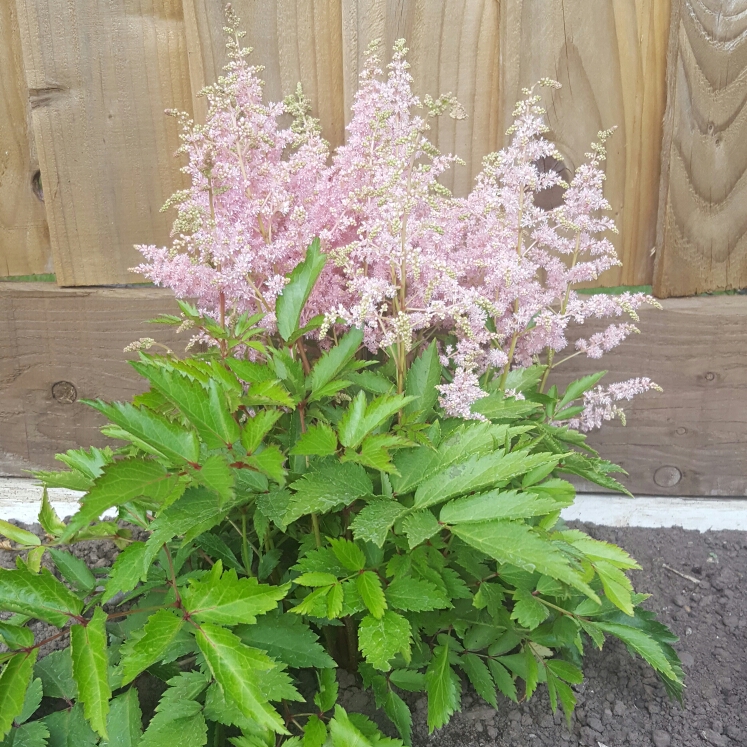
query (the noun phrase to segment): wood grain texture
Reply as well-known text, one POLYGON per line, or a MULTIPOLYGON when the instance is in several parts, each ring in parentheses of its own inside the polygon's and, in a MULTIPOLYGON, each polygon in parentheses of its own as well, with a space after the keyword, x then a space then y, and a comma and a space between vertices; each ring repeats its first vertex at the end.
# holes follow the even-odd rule
POLYGON ((47 273, 52 271, 51 250, 45 208, 38 187, 35 192, 35 175, 39 169, 30 119, 30 111, 22 58, 20 35, 15 7, 12 2, 1 2, 0 7, 0 277, 47 273))
POLYGON ((660 149, 666 85, 666 53, 669 30, 670 0, 612 0, 590 3, 586 0, 514 0, 500 3, 500 46, 501 134, 509 127, 514 102, 522 96, 521 90, 548 76, 564 86, 545 98, 551 132, 547 135, 554 140, 571 171, 584 161, 590 145, 599 131, 618 126, 608 145, 606 195, 620 234, 612 238, 624 267, 610 270, 596 284, 603 286, 651 284, 660 176, 660 149))
MULTIPOLYGON (((631 473, 623 482, 635 493, 643 495, 747 495, 747 368, 743 363, 747 345, 747 299, 740 296, 665 300, 664 310, 642 312, 641 333, 602 359, 610 382, 647 374, 664 388, 664 394, 648 393, 627 406, 628 426, 612 423, 589 440, 607 458, 620 464, 631 473), (671 484, 679 471, 680 479, 671 484)), ((186 338, 176 338, 170 328, 146 326, 142 320, 175 310, 170 293, 156 289, 61 289, 45 284, 0 284, 0 423, 0 475, 21 476, 25 469, 50 467, 57 451, 104 442, 97 430, 101 422, 96 413, 78 403, 65 403, 65 387, 58 388, 58 400, 51 393, 56 382, 71 382, 80 398, 127 399, 144 387, 125 361, 124 346, 143 336, 152 336, 182 353, 186 338)), ((560 386, 599 367, 580 356, 559 367, 554 378, 560 386)))
POLYGON ((53 454, 72 448, 107 443, 97 430, 104 421, 95 411, 77 401, 71 402, 73 390, 63 382, 73 385, 76 401, 85 398, 128 399, 146 387, 126 362, 137 355, 123 352, 124 347, 141 337, 154 336, 178 352, 183 352, 187 340, 184 335, 177 339, 172 328, 148 325, 142 321, 164 313, 174 313, 177 309, 171 293, 161 289, 61 289, 50 284, 2 283, 0 287, 0 423, 0 475, 25 476, 25 470, 58 466, 53 454))
MULTIPOLYGON (((242 43, 254 50, 250 59, 252 64, 264 66, 265 100, 279 101, 295 91, 298 82, 302 83, 305 94, 311 101, 313 115, 321 120, 324 136, 334 147, 342 142, 344 133, 343 126, 341 6, 339 0, 233 0, 232 5, 246 34, 242 43)), ((213 0, 184 0, 185 18, 187 26, 190 71, 196 118, 204 122, 206 107, 204 100, 196 96, 203 87, 216 81, 226 63, 224 25, 224 3, 213 0)))
POLYGON ((654 288, 661 297, 689 295, 706 291, 747 287, 747 102, 747 0, 674 0, 668 59, 668 100, 662 155, 662 175, 654 288))
POLYGON ((747 298, 722 296, 665 300, 663 311, 649 310, 641 312, 640 335, 636 335, 597 362, 577 357, 557 369, 555 380, 560 386, 601 367, 610 371, 604 382, 609 383, 639 376, 648 376, 664 388, 664 393, 649 392, 626 404, 627 427, 615 421, 590 436, 589 443, 606 458, 623 466, 631 475, 621 479, 635 495, 722 496, 747 496, 747 367, 744 360, 747 347, 747 298))
POLYGON ((380 51, 385 65, 390 60, 392 46, 397 39, 404 38, 407 42, 415 93, 421 97, 429 93, 434 98, 445 92, 454 94, 467 111, 468 117, 462 120, 440 117, 432 127, 431 139, 443 153, 455 153, 468 162, 466 166, 456 167, 440 180, 458 195, 467 194, 486 154, 498 149, 503 128, 499 120, 499 5, 495 0, 446 0, 439 2, 424 0, 342 0, 343 22, 345 116, 349 118, 351 106, 369 43, 377 39, 381 40, 380 51))
POLYGON ((173 192, 185 185, 174 153, 179 144, 176 122, 162 114, 167 107, 191 111, 191 96, 181 0, 16 0, 36 143, 38 149, 57 281, 61 285, 105 285, 137 281, 140 277, 127 271, 140 260, 135 243, 166 243, 173 216, 159 213, 160 207, 173 192))

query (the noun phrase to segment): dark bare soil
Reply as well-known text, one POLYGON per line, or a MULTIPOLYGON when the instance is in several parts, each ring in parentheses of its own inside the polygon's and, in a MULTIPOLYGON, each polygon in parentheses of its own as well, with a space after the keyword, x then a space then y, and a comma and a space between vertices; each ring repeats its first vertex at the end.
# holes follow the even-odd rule
MULTIPOLYGON (((612 528, 589 525, 577 525, 595 537, 622 545, 644 568, 632 574, 635 589, 653 594, 646 604, 680 636, 679 651, 687 679, 683 705, 670 701, 650 668, 641 659, 632 657, 621 643, 610 641, 600 653, 589 647, 585 665, 586 682, 577 688, 578 705, 569 729, 560 713, 552 716, 546 694, 540 690, 529 703, 515 705, 504 698, 495 711, 465 686, 462 704, 464 712, 456 715, 448 726, 433 735, 427 735, 425 698, 414 699, 414 747, 747 747, 747 533, 726 531, 701 533, 679 529, 612 528), (679 575, 675 571, 697 579, 697 583, 679 575)), ((340 671, 342 706, 374 717, 383 725, 387 722, 374 712, 370 696, 358 688, 351 674, 340 671)), ((109 543, 84 543, 75 551, 94 568, 110 565, 117 549, 109 543)), ((13 559, 10 553, 0 552, 0 565, 9 566, 13 559)), ((45 637, 48 627, 40 624, 37 637, 45 637)), ((65 638, 44 649, 67 644, 65 638)))

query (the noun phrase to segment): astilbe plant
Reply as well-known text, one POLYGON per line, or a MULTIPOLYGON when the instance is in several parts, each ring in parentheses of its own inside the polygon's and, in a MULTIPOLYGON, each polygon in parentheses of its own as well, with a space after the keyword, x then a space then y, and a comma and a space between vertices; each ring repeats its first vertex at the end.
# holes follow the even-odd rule
MULTIPOLYGON (((180 301, 181 315, 158 320, 190 329, 201 344, 188 358, 142 352, 133 365, 151 387, 129 403, 88 402, 110 421, 102 431, 122 447, 71 451, 59 457, 69 470, 36 473, 45 486, 84 490, 79 511, 65 523, 56 516, 45 494, 39 518, 45 539, 7 523, 0 528, 17 552, 17 568, 0 570, 0 608, 13 615, 0 623, 5 667, 0 675, 0 730, 6 745, 93 744, 161 745, 246 747, 411 744, 412 726, 407 693, 427 693, 429 729, 442 728, 459 707, 464 679, 493 707, 500 696, 522 701, 546 686, 552 709, 573 710, 585 647, 616 637, 651 664, 672 696, 681 695, 682 672, 670 631, 644 609, 625 572, 639 566, 624 550, 564 526, 559 513, 575 499, 569 473, 624 491, 610 474, 619 469, 590 450, 581 431, 619 414, 617 402, 653 385, 645 378, 600 389, 596 372, 559 391, 545 385, 569 324, 628 312, 652 300, 640 294, 583 297, 571 289, 617 262, 605 232, 600 144, 567 188, 564 205, 549 213, 534 206, 533 193, 558 183, 557 175, 539 173, 535 162, 551 153, 535 96, 519 104, 510 147, 489 159, 470 196, 455 200, 437 181, 454 159, 439 155, 426 139, 430 114, 462 114, 451 96, 427 102, 428 116, 418 117, 402 44, 396 46, 388 77, 383 80, 372 57, 362 79, 347 142, 330 159, 300 92, 284 106, 297 117, 290 131, 277 126, 283 106, 263 104, 257 70, 246 65, 233 21, 229 73, 210 90, 207 125, 188 125, 184 137, 193 187, 179 196, 173 249, 144 248, 147 276, 198 302, 180 301), (358 673, 402 739, 385 738, 370 720, 337 706, 336 666, 358 673), (65 547, 94 538, 113 540, 121 551, 111 568, 91 570, 65 547), (166 690, 143 733, 137 692, 147 675, 166 681, 166 690), (69 636, 69 646, 36 661, 41 646, 69 636), (58 702, 49 715, 32 720, 43 696, 58 702), (39 621, 59 631, 36 637, 28 621, 39 621)), ((577 352, 596 358, 632 330, 616 325, 577 344, 577 352)))

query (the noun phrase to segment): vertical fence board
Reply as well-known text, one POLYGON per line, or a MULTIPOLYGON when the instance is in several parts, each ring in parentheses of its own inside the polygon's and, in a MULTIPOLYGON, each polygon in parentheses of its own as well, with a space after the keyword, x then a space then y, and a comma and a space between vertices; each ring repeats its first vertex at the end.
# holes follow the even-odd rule
POLYGON ((548 136, 556 142, 567 166, 572 170, 585 160, 584 155, 600 130, 618 126, 608 145, 606 194, 621 235, 612 237, 624 267, 607 271, 597 285, 649 284, 652 278, 659 182, 659 151, 665 105, 666 57, 670 10, 670 0, 613 0, 592 5, 582 0, 549 3, 544 0, 517 0, 501 3, 501 132, 509 126, 513 104, 522 95, 520 90, 547 76, 559 81, 563 87, 545 97, 551 131, 548 136))
POLYGON ((51 253, 45 208, 40 198, 39 183, 33 179, 38 167, 30 123, 27 88, 23 68, 21 45, 15 6, 3 1, 0 5, 0 277, 52 272, 51 253))
POLYGON ((747 287, 747 109, 747 0, 675 0, 669 51, 668 101, 663 150, 663 167, 654 287, 656 293, 664 297, 690 295, 707 291, 747 287))
POLYGON ((164 108, 192 109, 181 0, 16 0, 36 142, 39 154, 57 280, 60 285, 100 285, 133 282, 140 278, 127 270, 140 260, 133 244, 166 242, 172 217, 158 212, 167 197, 185 184, 173 154, 178 146, 176 122, 164 117, 164 108))
POLYGON ((442 152, 456 153, 467 162, 467 166, 456 167, 440 181, 459 195, 466 194, 481 166, 482 158, 498 147, 500 138, 498 113, 499 93, 499 4, 494 0, 447 0, 437 3, 420 0, 342 0, 343 25, 345 117, 350 118, 350 108, 369 44, 378 38, 381 42, 380 50, 384 64, 389 61, 393 43, 400 38, 406 38, 415 93, 421 97, 427 94, 436 97, 442 93, 453 93, 468 112, 467 119, 455 120, 445 116, 432 125, 431 139, 442 152))
MULTIPOLYGON (((277 101, 294 92, 298 81, 302 83, 306 96, 310 99, 314 116, 321 119, 324 137, 334 146, 343 141, 342 57, 341 10, 339 1, 327 0, 311 3, 306 0, 234 0, 232 5, 246 34, 242 42, 254 50, 250 59, 252 64, 265 66, 262 75, 266 100, 277 101)), ((190 59, 190 69, 196 116, 202 122, 206 112, 205 101, 196 95, 202 87, 216 81, 226 63, 223 4, 212 0, 184 0, 190 59)))

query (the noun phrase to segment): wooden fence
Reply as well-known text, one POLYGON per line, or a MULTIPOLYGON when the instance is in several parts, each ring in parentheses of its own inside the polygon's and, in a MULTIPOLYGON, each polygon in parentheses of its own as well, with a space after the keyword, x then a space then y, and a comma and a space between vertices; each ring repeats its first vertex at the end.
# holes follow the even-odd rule
MULTIPOLYGON (((564 85, 545 100, 553 139, 571 172, 601 128, 618 127, 610 143, 606 192, 621 233, 613 238, 624 266, 604 274, 600 285, 651 285, 661 298, 747 287, 747 0, 233 0, 258 64, 265 65, 266 96, 277 101, 301 80, 331 144, 341 143, 365 49, 377 37, 387 51, 396 38, 406 37, 418 94, 454 93, 468 112, 466 120, 441 119, 433 133, 437 146, 466 160, 445 181, 458 194, 465 194, 485 154, 501 147, 520 89, 547 75, 564 85)), ((170 107, 205 116, 199 89, 214 80, 224 63, 222 0, 3 0, 0 4, 0 277, 54 272, 59 286, 117 286, 141 279, 127 270, 138 262, 135 243, 167 244, 172 215, 158 212, 167 197, 185 184, 174 152, 178 146, 176 122, 162 113, 170 107)), ((647 315, 651 328, 608 363, 615 375, 648 373, 668 388, 664 397, 637 406, 627 430, 611 428, 596 441, 633 470, 630 485, 642 493, 747 494, 744 447, 747 443, 747 299, 739 297, 669 301, 664 315, 647 315)), ((12 425, 0 431, 0 475, 48 464, 54 451, 90 441, 95 417, 54 397, 53 384, 68 380, 80 396, 125 397, 135 383, 123 363, 122 346, 142 334, 135 322, 169 307, 168 295, 155 290, 78 290, 4 283, 0 285, 0 418, 12 425)))

